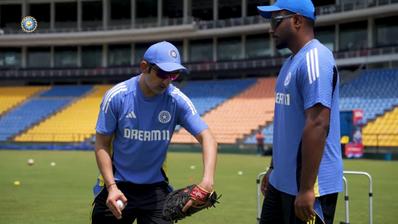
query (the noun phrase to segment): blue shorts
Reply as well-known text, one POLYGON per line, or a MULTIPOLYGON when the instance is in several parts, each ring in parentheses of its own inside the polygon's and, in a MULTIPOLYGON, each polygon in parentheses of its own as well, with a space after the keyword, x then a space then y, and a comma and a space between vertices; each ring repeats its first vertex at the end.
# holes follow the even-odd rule
POLYGON ((153 184, 136 184, 125 182, 117 182, 118 187, 126 197, 128 201, 126 206, 122 212, 122 219, 120 220, 116 219, 106 205, 106 200, 109 192, 104 187, 101 191, 95 198, 93 203, 92 220, 92 224, 111 224, 115 223, 130 224, 137 220, 137 224, 147 224, 151 223, 164 224, 171 224, 171 222, 163 219, 162 214, 163 205, 166 197, 171 191, 171 189, 167 182, 161 182, 153 184))

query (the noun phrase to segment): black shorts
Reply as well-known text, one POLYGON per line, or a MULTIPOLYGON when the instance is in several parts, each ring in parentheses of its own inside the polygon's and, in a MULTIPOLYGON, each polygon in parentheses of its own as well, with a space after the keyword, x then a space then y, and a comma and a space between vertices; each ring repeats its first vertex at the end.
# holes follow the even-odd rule
POLYGON ((136 219, 138 224, 171 224, 171 222, 167 221, 162 218, 162 211, 165 198, 171 192, 171 188, 166 182, 162 182, 154 184, 136 184, 125 182, 119 182, 116 184, 126 197, 128 201, 126 206, 122 212, 122 219, 120 220, 116 219, 106 205, 106 201, 108 194, 108 192, 105 187, 94 200, 93 204, 92 219, 92 224, 111 224, 115 223, 132 224, 136 219))
MULTIPOLYGON (((267 190, 263 204, 260 222, 260 224, 305 224, 308 222, 303 222, 295 216, 294 206, 295 196, 279 191, 269 184, 267 190)), ((325 195, 318 198, 323 213, 325 224, 333 224, 334 215, 336 206, 338 193, 334 193, 332 194, 325 195)), ((314 224, 322 224, 322 221, 317 217, 314 224)))

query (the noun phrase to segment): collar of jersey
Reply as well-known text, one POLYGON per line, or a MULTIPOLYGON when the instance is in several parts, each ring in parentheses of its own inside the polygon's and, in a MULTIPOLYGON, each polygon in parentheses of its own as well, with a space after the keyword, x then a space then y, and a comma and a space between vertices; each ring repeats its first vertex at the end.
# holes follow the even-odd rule
POLYGON ((313 43, 317 41, 317 39, 313 38, 315 39, 312 39, 305 44, 296 54, 292 54, 290 59, 292 59, 303 52, 305 52, 308 47, 309 46, 313 43))
POLYGON ((154 96, 149 97, 145 96, 140 86, 139 85, 139 81, 142 76, 142 75, 141 73, 138 79, 137 78, 136 86, 138 97, 145 101, 150 102, 155 101, 160 98, 161 98, 164 93, 165 95, 165 92, 167 92, 167 88, 166 90, 163 94, 158 94, 154 96))

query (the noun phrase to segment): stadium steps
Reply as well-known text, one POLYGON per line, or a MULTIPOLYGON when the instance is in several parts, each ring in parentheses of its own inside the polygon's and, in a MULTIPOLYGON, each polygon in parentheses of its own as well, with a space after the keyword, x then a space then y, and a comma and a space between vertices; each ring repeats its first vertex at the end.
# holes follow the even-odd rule
POLYGON ((0 87, 0 117, 7 113, 8 112, 22 104, 24 102, 31 97, 33 97, 43 91, 44 91, 48 89, 48 87, 40 86, 35 87, 25 86, 17 86, 19 87, 13 86, 15 87, 0 87))
POLYGON ((363 71, 359 77, 350 82, 340 86, 340 109, 345 110, 362 109, 364 112, 364 123, 371 121, 384 113, 398 104, 398 69, 373 69, 369 70, 363 71))
POLYGON ((0 119, 0 141, 5 141, 22 132, 26 129, 36 124, 46 117, 54 113, 65 105, 69 103, 69 99, 42 98, 35 98, 27 101, 20 106, 12 110, 0 119))
POLYGON ((364 145, 367 146, 387 147, 398 146, 398 115, 396 115, 398 112, 397 108, 398 104, 398 69, 371 69, 362 72, 362 74, 351 82, 341 86, 340 109, 345 110, 362 109, 364 112, 363 140, 364 145))
POLYGON ((21 133, 28 128, 40 122, 40 121, 53 114, 64 107, 72 101, 76 97, 82 94, 89 89, 86 87, 80 87, 73 86, 69 87, 59 86, 54 86, 36 96, 31 98, 17 107, 10 111, 6 114, 0 119, 0 141, 4 141, 8 140, 21 133), (59 92, 64 92, 60 95, 59 92))
MULTIPOLYGON (((276 78, 262 78, 257 80, 255 84, 251 86, 241 93, 219 105, 218 107, 205 114, 203 118, 206 121, 214 135, 218 143, 225 144, 234 144, 248 134, 257 129, 261 126, 272 120, 273 116, 274 102, 274 89, 276 78)), ((185 129, 182 129, 173 135, 172 143, 196 143, 196 139, 189 134, 185 129)))
POLYGON ((348 83, 359 77, 363 71, 365 64, 361 64, 358 68, 353 71, 345 70, 343 70, 339 71, 340 81, 341 86, 343 84, 348 83))
MULTIPOLYGON (((260 130, 262 131, 264 136, 267 138, 269 134, 267 133, 266 135, 265 131, 269 126, 273 124, 273 122, 271 121, 267 121, 266 124, 260 125, 258 129, 251 130, 253 131, 252 132, 243 136, 243 143, 248 144, 255 144, 256 142, 255 135, 256 135, 258 130, 260 130), (255 140, 253 141, 247 139, 251 139, 252 138, 255 140)), ((266 141, 268 139, 264 139, 265 144, 266 143, 270 143, 266 141)), ((272 144, 272 141, 271 142, 272 144)))
MULTIPOLYGON (((358 76, 354 71, 340 86, 340 110, 347 110, 362 109, 364 112, 364 123, 365 125, 363 131, 363 141, 366 146, 397 146, 397 137, 392 136, 398 134, 394 131, 398 129, 398 125, 394 126, 390 124, 393 120, 390 119, 389 122, 385 122, 384 117, 391 113, 396 113, 398 102, 398 70, 394 69, 376 69, 372 70, 363 70, 358 76), (377 139, 376 135, 380 135, 379 139, 377 139)), ((262 130, 266 137, 265 143, 271 143, 267 137, 273 133, 270 127, 267 127, 262 130)), ((254 135, 246 138, 244 142, 250 144, 255 144, 256 142, 254 135)), ((393 118, 398 120, 398 117, 393 118)))
POLYGON ((181 89, 182 92, 189 97, 195 106, 199 114, 202 116, 224 102, 228 99, 238 94, 252 85, 257 81, 254 79, 247 79, 245 80, 222 80, 200 81, 195 81, 187 83, 181 89))
POLYGON ((103 85, 99 86, 95 86, 87 93, 83 95, 59 111, 15 138, 15 141, 22 142, 26 141, 33 142, 81 142, 87 140, 95 134, 95 124, 99 110, 99 108, 102 98, 105 93, 111 86, 107 85, 103 85))
POLYGON ((363 129, 363 141, 364 145, 369 146, 374 146, 389 147, 394 146, 394 147, 398 146, 398 107, 395 108, 387 112, 383 115, 372 121, 368 122, 366 126, 363 129))
MULTIPOLYGON (((273 122, 269 122, 265 127, 261 129, 264 136, 265 136, 264 143, 267 144, 272 144, 273 142, 273 122)), ((251 135, 247 137, 244 141, 245 144, 256 144, 257 142, 255 136, 256 132, 254 131, 251 135)))
POLYGON ((382 111, 382 112, 375 114, 375 117, 371 118, 368 119, 366 123, 367 124, 368 124, 377 120, 380 118, 384 117, 385 115, 386 114, 393 111, 397 106, 398 108, 398 101, 397 103, 393 103, 389 105, 389 107, 384 109, 384 107, 382 111))

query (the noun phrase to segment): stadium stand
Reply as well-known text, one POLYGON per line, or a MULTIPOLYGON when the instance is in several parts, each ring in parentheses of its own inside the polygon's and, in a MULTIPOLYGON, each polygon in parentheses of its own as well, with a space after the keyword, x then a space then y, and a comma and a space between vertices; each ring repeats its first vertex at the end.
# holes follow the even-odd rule
POLYGON ((344 110, 363 109, 364 113, 363 123, 366 123, 370 120, 374 119, 378 116, 382 115, 386 110, 391 110, 396 105, 398 105, 398 70, 394 69, 377 69, 373 70, 366 70, 357 78, 350 82, 344 84, 340 86, 340 109, 344 110))
POLYGON ((59 110, 71 102, 77 97, 83 94, 91 88, 86 86, 57 86, 51 88, 48 90, 43 92, 39 95, 31 98, 22 104, 18 107, 11 110, 6 114, 0 118, 0 140, 4 141, 37 123, 59 110))
POLYGON ((185 85, 182 90, 191 100, 195 106, 199 114, 202 115, 214 108, 226 100, 237 94, 251 85, 255 83, 256 79, 247 79, 243 80, 226 80, 200 81, 190 82, 185 85))
POLYGON ((369 122, 363 129, 363 141, 366 146, 398 146, 398 107, 395 107, 393 110, 389 111, 382 116, 374 120, 369 122))
MULTIPOLYGON (((233 144, 261 126, 272 120, 274 107, 274 94, 275 78, 263 78, 257 79, 256 83, 238 95, 226 101, 203 116, 204 120, 206 121, 213 132, 218 142, 225 144, 233 144)), ((197 141, 193 137, 189 135, 185 129, 180 129, 173 137, 172 142, 177 143, 193 143, 197 141)))
POLYGON ((61 108, 70 102, 71 100, 70 98, 64 99, 52 99, 40 98, 36 98, 28 101, 21 105, 20 107, 16 108, 3 116, 0 120, 0 133, 2 133, 0 136, 0 140, 4 141, 34 124, 38 122, 46 117, 50 114, 54 113, 61 108))
MULTIPOLYGON (((262 129, 262 132, 265 137, 264 142, 266 144, 272 144, 273 138, 273 123, 270 124, 266 126, 266 127, 262 129)), ((256 144, 256 141, 255 134, 253 134, 246 138, 244 141, 245 144, 256 144)))
POLYGON ((0 116, 20 104, 27 99, 32 96, 46 89, 46 87, 25 87, 27 86, 20 87, 16 87, 12 86, 14 87, 0 87, 0 116))
POLYGON ((91 89, 93 87, 89 86, 80 86, 74 85, 72 86, 56 86, 40 94, 39 97, 44 97, 42 98, 49 97, 61 98, 66 97, 77 97, 81 96, 91 89))
MULTIPOLYGON (((90 93, 80 98, 67 107, 32 128, 15 138, 16 141, 47 142, 80 142, 85 140, 95 134, 95 129, 94 129, 101 100, 103 95, 111 87, 106 85, 92 87, 93 88, 90 93)), ((68 94, 58 89, 52 91, 53 95, 57 90, 59 95, 68 94)), ((47 91, 46 95, 51 94, 47 91)))
MULTIPOLYGON (((371 70, 369 69, 364 71, 356 78, 341 85, 340 88, 340 110, 347 110, 362 109, 364 113, 363 124, 365 125, 363 131, 363 143, 367 146, 398 146, 398 128, 397 117, 398 109, 393 108, 398 105, 398 82, 398 70, 394 69, 377 69, 371 70)), ((272 135, 272 127, 268 126, 262 130, 266 138, 266 143, 271 143, 267 137, 272 135)), ((255 144, 256 142, 254 135, 250 135, 244 142, 248 144, 255 144)))
MULTIPOLYGON (((246 105, 239 97, 243 90, 260 81, 252 78, 263 78, 265 74, 273 74, 277 72, 289 52, 276 49, 271 35, 266 35, 270 27, 269 21, 258 15, 257 7, 259 1, 222 0, 118 1, 114 0, 92 1, 72 1, 42 0, 39 5, 34 1, 18 1, 0 0, 0 79, 5 80, 1 85, 26 85, 89 84, 116 83, 130 78, 132 73, 139 74, 139 62, 146 48, 154 42, 165 40, 173 42, 180 51, 183 62, 190 71, 188 79, 183 81, 181 90, 191 98, 199 113, 206 119, 221 143, 254 143, 253 137, 244 138, 256 129, 265 127, 266 143, 272 143, 272 130, 271 119, 263 112, 257 115, 250 114, 267 103, 257 103, 250 97, 246 105), (23 32, 20 27, 21 19, 25 16, 34 16, 38 21, 38 28, 33 35, 23 32), (263 120, 256 121, 244 120, 247 116, 257 116, 263 120), (238 77, 240 88, 230 83, 238 77), (143 13, 153 8, 155 13, 143 13)), ((361 69, 378 68, 393 68, 398 66, 398 43, 397 38, 398 0, 329 0, 314 1, 318 18, 315 29, 317 38, 333 51, 341 73, 341 110, 364 109, 364 145, 395 145, 386 135, 394 134, 395 123, 387 120, 396 119, 394 107, 398 106, 396 70, 365 70, 360 74, 361 69)), ((33 93, 24 93, 28 88, 14 88, 9 95, 0 91, 0 135, 7 132, 0 140, 10 141, 18 134, 17 141, 82 141, 93 132, 85 127, 93 128, 93 117, 84 119, 88 124, 73 124, 80 129, 73 137, 58 138, 52 137, 32 137, 36 131, 43 133, 46 125, 49 131, 52 122, 59 123, 59 119, 72 119, 65 113, 83 113, 78 105, 86 100, 95 115, 98 107, 94 106, 98 100, 94 93, 100 87, 96 87, 83 98, 58 93, 47 93, 38 97, 39 90, 33 93), (12 116, 18 116, 18 121, 11 120, 12 116), (32 111, 36 105, 41 112, 32 111)), ((183 134, 184 130, 177 130, 172 142, 183 143, 197 142, 192 137, 183 134)), ((73 132, 67 129, 50 131, 53 136, 73 132)), ((267 94, 260 95, 272 100, 267 94)), ((266 4, 271 1, 264 1, 260 4, 266 4)))

